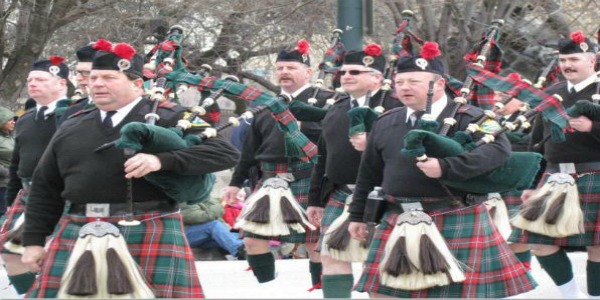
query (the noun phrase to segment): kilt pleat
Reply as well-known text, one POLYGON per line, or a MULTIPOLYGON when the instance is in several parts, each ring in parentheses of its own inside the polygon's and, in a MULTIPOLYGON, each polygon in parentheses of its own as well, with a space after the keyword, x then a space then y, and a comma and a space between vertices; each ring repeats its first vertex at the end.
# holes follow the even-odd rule
MULTIPOLYGON (((554 238, 543 235, 530 232, 515 228, 509 239, 510 242, 515 242, 529 244, 538 244, 564 246, 575 246, 573 247, 585 246, 600 245, 600 220, 599 216, 600 208, 600 173, 588 173, 584 174, 580 174, 576 181, 579 193, 581 207, 584 213, 584 227, 585 233, 570 236, 562 238, 554 238)), ((550 174, 546 172, 541 182, 545 182, 550 174)))
POLYGON ((15 254, 11 252, 4 249, 4 244, 9 231, 13 228, 18 218, 24 213, 25 209, 25 204, 24 204, 27 200, 28 194, 25 190, 21 189, 17 195, 13 203, 6 212, 0 219, 0 225, 1 223, 0 232, 0 253, 15 254))
POLYGON ((463 264, 463 271, 466 277, 464 282, 414 291, 396 289, 381 285, 378 267, 383 258, 386 243, 394 227, 399 214, 389 211, 385 213, 383 220, 377 229, 366 260, 361 277, 355 287, 358 292, 372 292, 395 297, 426 298, 500 298, 516 295, 532 290, 537 284, 515 256, 494 226, 484 205, 480 204, 443 213, 431 215, 436 226, 445 239, 448 246, 455 258, 463 264))
MULTIPOLYGON (((247 232, 243 233, 244 237, 258 238, 259 239, 274 240, 289 243, 316 243, 319 238, 319 229, 313 231, 306 227, 303 228, 307 231, 305 233, 301 233, 291 230, 291 235, 279 236, 265 236, 254 234, 247 232)), ((261 162, 261 171, 274 172, 278 174, 283 173, 288 173, 292 170, 296 171, 310 169, 314 166, 310 163, 299 161, 298 161, 287 164, 282 164, 261 162)), ((290 188, 296 200, 304 209, 308 209, 308 195, 310 187, 310 177, 306 178, 303 178, 290 182, 290 188)), ((260 186, 263 180, 257 185, 260 186)))
POLYGON ((322 241, 325 233, 331 225, 338 217, 342 215, 345 205, 347 197, 352 194, 348 193, 339 189, 335 189, 330 195, 325 208, 321 222, 320 227, 320 236, 317 248, 320 252, 322 245, 322 241))
MULTIPOLYGON (((123 217, 100 218, 101 221, 109 222, 118 227, 128 246, 129 252, 141 269, 141 275, 145 277, 150 287, 158 298, 204 298, 198 275, 196 269, 193 255, 182 230, 183 226, 180 213, 161 214, 160 212, 136 215, 134 219, 142 221, 139 226, 121 226, 117 224, 123 217)), ((33 288, 29 292, 27 297, 34 298, 56 298, 63 273, 66 268, 70 254, 77 240, 80 227, 96 219, 82 216, 70 215, 63 215, 58 223, 54 238, 48 248, 45 262, 33 288)))

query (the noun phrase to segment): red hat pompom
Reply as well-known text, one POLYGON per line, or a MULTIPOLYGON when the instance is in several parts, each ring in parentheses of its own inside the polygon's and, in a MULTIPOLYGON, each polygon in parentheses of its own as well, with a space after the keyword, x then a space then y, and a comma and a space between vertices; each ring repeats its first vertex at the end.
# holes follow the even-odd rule
POLYGON ((99 51, 110 52, 112 49, 112 43, 104 39, 99 39, 94 43, 95 44, 91 47, 95 50, 99 51))
POLYGON ((136 51, 131 45, 124 43, 119 43, 114 46, 112 52, 118 56, 125 59, 130 60, 132 59, 136 52, 136 51))
POLYGON ((438 44, 434 42, 425 42, 422 47, 421 50, 421 57, 427 60, 430 60, 436 57, 441 55, 438 44))
POLYGON ((380 56, 382 52, 381 46, 377 44, 372 43, 365 46, 363 50, 365 53, 366 54, 370 56, 380 56))
POLYGON ((307 40, 303 39, 299 41, 298 41, 297 45, 297 49, 300 54, 308 54, 310 46, 310 45, 307 40))
POLYGON ((517 81, 521 81, 523 80, 520 74, 515 72, 508 74, 507 77, 513 79, 517 81))
POLYGON ((64 57, 60 56, 50 56, 49 59, 52 65, 58 65, 66 61, 66 59, 64 57))
POLYGON ((570 38, 573 42, 577 44, 584 43, 585 41, 585 36, 582 31, 577 31, 572 33, 571 32, 570 38))

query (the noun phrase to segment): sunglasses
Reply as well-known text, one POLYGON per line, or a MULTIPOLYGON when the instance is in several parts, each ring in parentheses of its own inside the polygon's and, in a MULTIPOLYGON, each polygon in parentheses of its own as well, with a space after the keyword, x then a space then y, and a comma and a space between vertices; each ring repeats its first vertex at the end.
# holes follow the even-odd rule
POLYGON ((356 76, 362 73, 368 73, 372 71, 364 70, 351 70, 345 71, 347 70, 342 70, 340 71, 339 72, 340 76, 344 76, 347 72, 348 73, 353 76, 356 76))

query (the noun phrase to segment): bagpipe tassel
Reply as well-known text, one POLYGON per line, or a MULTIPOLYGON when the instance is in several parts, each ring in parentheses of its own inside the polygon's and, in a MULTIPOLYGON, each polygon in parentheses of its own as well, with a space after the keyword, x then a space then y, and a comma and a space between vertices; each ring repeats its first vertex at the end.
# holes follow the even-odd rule
POLYGON ((296 201, 287 182, 281 178, 275 177, 265 180, 261 188, 250 196, 235 225, 235 228, 239 228, 257 235, 269 236, 290 235, 292 230, 300 233, 305 233, 305 226, 313 230, 317 229, 308 220, 306 216, 306 212, 296 201))
POLYGON ((155 298, 154 294, 147 283, 138 266, 129 253, 126 242, 114 225, 104 222, 96 221, 84 225, 80 231, 80 235, 75 244, 63 275, 57 297, 62 298, 155 298))
POLYGON ((510 223, 508 211, 504 201, 498 193, 490 193, 487 200, 485 204, 492 219, 497 229, 504 239, 507 240, 512 232, 512 229, 510 223))
POLYGON ((575 181, 572 176, 562 173, 557 173, 550 176, 545 184, 541 187, 539 191, 535 194, 523 204, 520 213, 511 220, 512 224, 516 227, 524 230, 556 238, 566 237, 572 235, 584 233, 584 215, 580 205, 579 195, 575 181))
POLYGON ((379 268, 382 285, 405 290, 420 290, 436 286, 441 286, 464 281, 465 277, 457 261, 447 246, 445 241, 435 226, 430 216, 421 211, 414 210, 403 213, 399 216, 395 227, 392 231, 385 247, 383 258, 379 268))
POLYGON ((16 221, 13 228, 8 232, 6 237, 6 241, 3 246, 7 250, 13 253, 22 255, 26 249, 22 245, 22 236, 24 229, 24 223, 25 215, 23 212, 16 221))
POLYGON ((348 205, 346 205, 342 214, 333 221, 331 225, 325 233, 323 240, 324 249, 323 253, 328 253, 332 258, 340 261, 353 262, 363 262, 366 258, 368 251, 368 245, 356 239, 352 239, 348 229, 350 223, 348 209, 348 205))

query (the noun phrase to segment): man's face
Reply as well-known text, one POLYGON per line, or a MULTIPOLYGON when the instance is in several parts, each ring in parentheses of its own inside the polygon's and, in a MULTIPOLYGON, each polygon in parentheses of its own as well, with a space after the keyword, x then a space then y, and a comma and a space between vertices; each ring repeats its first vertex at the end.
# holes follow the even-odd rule
POLYGON ((576 53, 572 54, 559 54, 559 66, 563 75, 567 80, 573 84, 576 84, 586 79, 594 74, 595 59, 595 55, 591 53, 576 53))
POLYGON ((90 62, 78 62, 76 66, 76 79, 78 84, 78 88, 85 94, 87 95, 88 93, 89 82, 89 78, 92 67, 92 63, 90 62))
POLYGON ((344 91, 356 98, 364 96, 369 90, 372 91, 379 87, 383 76, 374 72, 365 66, 348 64, 350 65, 343 65, 340 69, 340 75, 341 73, 340 81, 344 91))
POLYGON ((90 94, 94 100, 94 102, 99 109, 107 111, 116 110, 130 103, 138 97, 142 95, 142 91, 141 87, 142 83, 142 79, 137 79, 132 81, 122 72, 114 70, 92 70, 89 79, 90 94))
POLYGON ((299 89, 308 83, 312 74, 312 70, 304 64, 297 62, 285 62, 275 62, 276 69, 275 73, 276 79, 278 83, 284 91, 288 93, 292 93, 299 89))
POLYGON ((29 96, 35 100, 39 105, 46 105, 62 96, 64 92, 66 84, 66 80, 59 77, 48 72, 36 70, 30 72, 27 79, 27 87, 29 96))
MULTIPOLYGON (((398 97, 403 104, 415 110, 421 110, 425 109, 427 98, 427 94, 429 87, 429 82, 436 79, 436 75, 428 72, 406 72, 396 74, 394 78, 395 86, 395 91, 398 97)), ((443 92, 444 86, 444 82, 441 78, 436 80, 434 87, 434 100, 440 98, 440 91, 443 92)))

